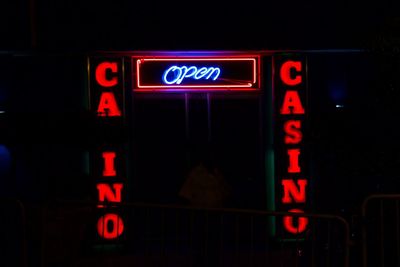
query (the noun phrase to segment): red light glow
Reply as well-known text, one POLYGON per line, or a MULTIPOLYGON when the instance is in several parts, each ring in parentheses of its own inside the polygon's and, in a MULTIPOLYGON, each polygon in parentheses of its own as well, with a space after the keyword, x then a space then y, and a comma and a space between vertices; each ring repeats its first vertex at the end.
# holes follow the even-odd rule
MULTIPOLYGON (((284 216, 283 219, 283 224, 286 230, 291 233, 294 234, 298 234, 303 232, 306 230, 308 223, 308 218, 304 217, 296 217, 297 219, 297 226, 294 225, 294 217, 292 216, 284 216)), ((288 211, 290 212, 297 213, 304 213, 302 210, 298 209, 292 209, 288 211)))
POLYGON ((97 223, 97 228, 98 234, 102 237, 106 239, 114 239, 118 237, 123 233, 124 229, 124 224, 122 218, 120 217, 116 214, 109 213, 100 217, 97 223))
POLYGON ((107 71, 109 70, 113 73, 117 73, 118 69, 118 66, 116 62, 101 62, 97 67, 95 73, 96 80, 98 84, 104 87, 111 87, 117 85, 119 79, 115 76, 110 79, 107 79, 107 71))

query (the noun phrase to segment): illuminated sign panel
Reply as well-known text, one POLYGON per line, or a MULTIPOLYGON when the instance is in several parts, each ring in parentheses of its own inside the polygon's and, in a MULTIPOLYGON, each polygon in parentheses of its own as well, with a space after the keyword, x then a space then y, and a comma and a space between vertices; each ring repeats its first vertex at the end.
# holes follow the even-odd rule
MULTIPOLYGON (((276 202, 277 210, 298 213, 303 213, 307 211, 309 199, 309 181, 308 158, 306 143, 307 142, 305 132, 307 125, 307 71, 306 59, 298 55, 274 56, 274 76, 275 116, 275 147, 276 163, 275 168, 276 184, 276 194, 277 198, 276 202)), ((308 218, 304 217, 290 216, 285 216, 280 224, 278 224, 284 237, 298 236, 305 233, 308 226, 308 218)))
MULTIPOLYGON (((90 57, 88 63, 90 109, 100 123, 102 132, 114 133, 122 129, 118 123, 125 120, 125 106, 129 106, 124 95, 134 92, 187 92, 220 91, 228 93, 232 91, 260 91, 261 60, 265 68, 267 62, 273 61, 266 77, 273 77, 273 99, 268 99, 267 104, 273 109, 273 123, 269 124, 270 129, 274 129, 273 140, 274 166, 270 166, 274 173, 267 179, 275 179, 274 184, 270 186, 276 197, 274 205, 277 211, 287 211, 295 213, 303 213, 308 211, 310 180, 308 166, 307 136, 306 132, 308 108, 307 101, 307 62, 305 57, 297 54, 268 54, 268 56, 244 54, 209 53, 201 55, 167 52, 169 53, 144 54, 127 53, 116 56, 110 55, 90 57)), ((119 203, 125 200, 127 173, 124 166, 127 156, 126 143, 117 138, 117 133, 114 138, 109 138, 101 143, 92 154, 92 173, 95 179, 93 188, 96 193, 97 206, 99 213, 96 228, 98 236, 103 240, 118 240, 129 228, 125 222, 126 218, 113 203, 119 203)), ((284 237, 298 237, 305 233, 310 224, 306 217, 286 216, 276 224, 279 230, 285 233, 284 237)), ((264 85, 266 90, 272 79, 265 78, 264 85)), ((141 94, 132 94, 133 98, 141 94)))
POLYGON ((259 69, 259 57, 253 56, 251 57, 176 57, 172 58, 162 57, 157 58, 151 57, 137 58, 133 58, 136 68, 136 85, 133 91, 185 91, 208 90, 237 90, 242 91, 255 90, 259 90, 259 79, 258 75, 259 69))
MULTIPOLYGON (((91 152, 91 174, 96 183, 94 190, 96 193, 98 215, 96 221, 97 236, 102 240, 107 242, 119 239, 123 234, 125 230, 124 221, 119 210, 114 203, 121 203, 124 198, 126 175, 124 163, 125 161, 124 144, 119 141, 113 142, 105 142, 105 136, 99 138, 100 143, 91 152)), ((96 129, 101 137, 101 133, 110 132, 114 133, 120 130, 124 120, 125 92, 124 69, 124 63, 123 58, 117 57, 88 57, 88 63, 89 101, 89 108, 99 123, 96 129)))

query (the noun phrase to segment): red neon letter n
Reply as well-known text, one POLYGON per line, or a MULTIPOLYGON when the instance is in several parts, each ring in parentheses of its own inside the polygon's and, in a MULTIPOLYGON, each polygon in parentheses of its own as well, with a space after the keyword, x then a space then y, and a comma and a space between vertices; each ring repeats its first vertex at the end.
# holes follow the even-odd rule
POLYGON ((283 192, 282 203, 288 204, 293 202, 298 203, 305 203, 306 201, 306 192, 307 180, 303 179, 301 179, 297 180, 297 187, 294 180, 290 179, 284 179, 282 180, 283 192))
POLYGON ((102 202, 106 200, 110 202, 121 202, 121 192, 123 187, 123 183, 116 183, 112 184, 113 190, 110 185, 105 183, 101 183, 97 184, 97 185, 99 201, 102 202))

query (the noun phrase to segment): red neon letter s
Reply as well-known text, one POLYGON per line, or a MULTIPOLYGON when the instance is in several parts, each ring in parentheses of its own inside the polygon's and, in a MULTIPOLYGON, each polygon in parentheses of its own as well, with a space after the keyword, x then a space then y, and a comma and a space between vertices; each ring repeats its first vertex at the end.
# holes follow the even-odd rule
POLYGON ((102 237, 106 239, 114 239, 118 237, 123 233, 124 229, 124 225, 121 217, 120 217, 116 214, 108 213, 98 219, 97 226, 98 234, 102 237))
POLYGON ((286 62, 282 64, 280 71, 280 77, 283 83, 290 86, 294 86, 300 84, 302 81, 302 76, 298 74, 293 79, 291 76, 291 69, 295 69, 299 73, 302 69, 302 63, 299 61, 286 61, 286 62))
POLYGON ((100 99, 100 102, 97 110, 98 116, 106 116, 115 117, 121 116, 121 113, 118 106, 113 93, 111 92, 102 92, 100 99))
POLYGON ((115 76, 110 79, 107 79, 106 74, 107 69, 112 70, 110 71, 116 74, 118 70, 118 66, 116 62, 101 62, 97 67, 95 73, 96 80, 98 84, 104 87, 110 87, 115 86, 118 82, 118 78, 115 76))
POLYGON ((114 165, 114 160, 116 156, 116 153, 114 152, 104 152, 103 151, 102 156, 104 160, 103 176, 107 176, 105 177, 112 176, 116 176, 116 171, 114 165))
POLYGON ((282 203, 288 204, 293 202, 298 203, 305 203, 306 201, 306 190, 307 180, 303 179, 301 179, 297 180, 297 187, 294 180, 290 179, 283 179, 282 182, 283 190, 284 194, 282 198, 282 203))
MULTIPOLYGON (((303 232, 306 230, 308 223, 308 218, 304 217, 298 217, 297 228, 294 224, 293 219, 294 221, 293 216, 284 216, 283 219, 283 224, 285 229, 290 233, 294 234, 298 234, 303 232)), ((288 211, 290 212, 297 213, 304 213, 302 210, 298 209, 292 209, 288 211)))
POLYGON ((301 142, 302 138, 301 125, 301 121, 299 120, 288 120, 288 121, 284 123, 284 128, 285 136, 284 140, 285 144, 297 144, 301 142))
POLYGON ((282 115, 295 114, 304 114, 305 112, 303 107, 299 96, 297 91, 289 90, 285 93, 283 105, 282 106, 280 112, 282 115))

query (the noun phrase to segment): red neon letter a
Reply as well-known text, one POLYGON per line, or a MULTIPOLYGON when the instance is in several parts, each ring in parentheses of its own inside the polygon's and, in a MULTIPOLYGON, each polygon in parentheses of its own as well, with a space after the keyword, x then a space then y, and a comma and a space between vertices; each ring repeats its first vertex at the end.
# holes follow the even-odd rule
POLYGON ((281 108, 280 113, 284 115, 291 114, 304 114, 305 112, 303 107, 299 96, 297 91, 289 90, 285 93, 283 104, 281 108))
POLYGON ((102 92, 100 99, 99 105, 97 111, 98 116, 121 116, 121 113, 117 104, 114 94, 111 92, 102 92))
POLYGON ((297 187, 294 180, 290 179, 284 179, 282 180, 283 192, 282 203, 288 204, 293 202, 298 203, 305 203, 306 201, 306 190, 307 180, 303 179, 301 179, 297 180, 297 187))
POLYGON ((300 84, 302 81, 302 76, 300 75, 296 75, 293 79, 291 76, 291 69, 293 69, 297 71, 298 72, 300 72, 302 68, 302 65, 300 61, 288 61, 284 63, 283 63, 280 70, 280 75, 282 82, 286 84, 287 85, 292 86, 300 84))

